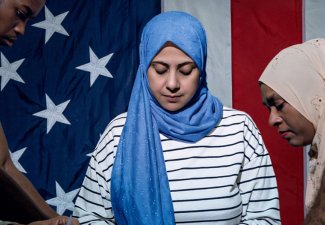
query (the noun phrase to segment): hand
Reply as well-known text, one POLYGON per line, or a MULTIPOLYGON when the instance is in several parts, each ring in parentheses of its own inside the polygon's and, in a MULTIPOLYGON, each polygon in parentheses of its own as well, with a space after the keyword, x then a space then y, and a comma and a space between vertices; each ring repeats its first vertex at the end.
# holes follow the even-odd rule
POLYGON ((75 218, 71 218, 71 224, 67 224, 69 220, 69 217, 65 216, 58 216, 51 219, 40 221, 33 222, 28 224, 29 225, 79 225, 79 221, 75 218))

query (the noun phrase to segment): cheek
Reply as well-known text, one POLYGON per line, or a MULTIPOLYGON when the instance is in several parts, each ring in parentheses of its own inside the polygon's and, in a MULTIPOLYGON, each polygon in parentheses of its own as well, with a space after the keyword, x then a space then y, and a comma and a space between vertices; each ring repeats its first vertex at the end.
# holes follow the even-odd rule
POLYGON ((305 124, 302 125, 302 129, 304 129, 305 144, 311 144, 314 138, 316 132, 312 123, 310 123, 307 119, 305 123, 305 124))
POLYGON ((198 88, 198 83, 196 82, 194 82, 192 88, 191 92, 192 90, 192 96, 194 96, 198 88))
POLYGON ((189 80, 188 84, 186 85, 189 91, 192 95, 193 96, 196 92, 198 88, 199 84, 199 74, 195 74, 197 75, 193 76, 193 78, 189 80))
POLYGON ((288 121, 288 125, 299 135, 303 138, 304 145, 309 144, 311 144, 314 136, 315 134, 315 130, 313 124, 310 122, 304 117, 301 114, 297 113, 297 115, 290 118, 292 119, 288 121), (294 119, 291 118, 296 118, 294 119))
POLYGON ((164 82, 163 83, 163 79, 155 74, 151 73, 148 70, 148 84, 150 89, 153 95, 154 94, 155 96, 155 92, 156 92, 160 91, 162 87, 164 82))
POLYGON ((0 10, 0 35, 4 35, 8 32, 14 27, 15 19, 15 15, 12 15, 7 12, 3 12, 3 10, 0 10))

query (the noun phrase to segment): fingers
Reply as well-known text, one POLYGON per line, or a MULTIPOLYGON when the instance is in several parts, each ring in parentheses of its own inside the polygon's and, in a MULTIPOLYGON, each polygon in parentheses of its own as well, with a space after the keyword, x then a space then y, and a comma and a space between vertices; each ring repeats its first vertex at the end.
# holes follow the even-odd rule
POLYGON ((79 221, 76 219, 71 217, 63 216, 57 216, 57 217, 47 220, 33 222, 27 225, 79 225, 79 221))
POLYGON ((79 225, 80 224, 78 220, 76 218, 72 218, 72 225, 79 225))

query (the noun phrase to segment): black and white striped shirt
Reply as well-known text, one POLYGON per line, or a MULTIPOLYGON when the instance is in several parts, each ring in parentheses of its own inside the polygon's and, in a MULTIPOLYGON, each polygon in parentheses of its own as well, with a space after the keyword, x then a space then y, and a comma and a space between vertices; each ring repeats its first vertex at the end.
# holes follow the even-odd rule
MULTIPOLYGON (((279 202, 277 185, 271 161, 260 134, 254 122, 246 113, 232 109, 224 107, 223 118, 213 131, 203 139, 195 143, 187 143, 176 141, 160 135, 174 209, 176 224, 182 224, 191 225, 195 224, 206 225, 216 224, 221 225, 250 224, 280 224, 279 202)), ((81 224, 115 224, 110 199, 110 185, 112 168, 119 140, 127 116, 125 112, 112 120, 102 136, 93 154, 82 186, 76 202, 74 216, 78 217, 81 224)))

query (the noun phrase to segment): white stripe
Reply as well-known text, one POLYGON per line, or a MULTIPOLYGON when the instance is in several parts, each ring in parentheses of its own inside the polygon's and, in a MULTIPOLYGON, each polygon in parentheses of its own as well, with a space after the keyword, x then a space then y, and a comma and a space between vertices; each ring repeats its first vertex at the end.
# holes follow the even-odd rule
POLYGON ((213 0, 168 0, 164 0, 162 7, 162 11, 178 10, 187 12, 198 18, 201 22, 206 30, 208 45, 208 56, 207 63, 208 85, 212 94, 216 96, 222 101, 225 106, 232 107, 232 90, 231 67, 231 28, 230 5, 230 0, 221 0, 217 1, 213 0))
MULTIPOLYGON (((239 224, 241 220, 243 224, 264 224, 263 221, 268 220, 270 224, 279 224, 278 194, 275 176, 270 159, 259 132, 255 124, 248 115, 240 111, 224 108, 223 117, 217 127, 210 132, 208 136, 195 143, 186 143, 170 139, 161 134, 162 147, 175 215, 176 224, 194 225, 199 224, 203 225, 216 224, 222 225, 239 224)), ((122 126, 126 120, 126 112, 114 119, 106 129, 90 161, 90 166, 87 171, 87 177, 84 182, 76 202, 74 214, 82 222, 88 224, 99 219, 98 215, 107 219, 108 225, 114 219, 110 200, 111 170, 120 136, 122 132, 122 126)), ((141 191, 135 194, 141 195, 141 191)))
POLYGON ((304 3, 304 40, 308 40, 321 37, 325 38, 325 25, 324 21, 325 9, 325 1, 323 0, 305 0, 304 3))

